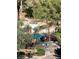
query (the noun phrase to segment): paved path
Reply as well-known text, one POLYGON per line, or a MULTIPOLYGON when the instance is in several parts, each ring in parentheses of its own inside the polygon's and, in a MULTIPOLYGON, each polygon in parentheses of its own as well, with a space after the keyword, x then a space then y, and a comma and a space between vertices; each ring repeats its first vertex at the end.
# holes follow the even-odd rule
POLYGON ((47 53, 43 56, 38 56, 40 57, 36 56, 32 56, 34 57, 29 59, 56 59, 55 55, 54 57, 53 54, 48 51, 49 52, 45 52, 47 53))

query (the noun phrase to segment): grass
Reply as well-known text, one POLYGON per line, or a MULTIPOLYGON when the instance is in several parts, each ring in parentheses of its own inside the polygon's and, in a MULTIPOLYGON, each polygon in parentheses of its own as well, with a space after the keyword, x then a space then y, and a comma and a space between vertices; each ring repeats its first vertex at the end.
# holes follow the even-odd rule
POLYGON ((38 51, 34 54, 37 56, 41 56, 45 55, 45 50, 44 49, 39 47, 40 48, 36 48, 37 50, 38 51))
POLYGON ((41 45, 35 45, 35 47, 34 47, 37 51, 37 52, 33 54, 37 56, 41 56, 45 55, 45 51, 41 45))

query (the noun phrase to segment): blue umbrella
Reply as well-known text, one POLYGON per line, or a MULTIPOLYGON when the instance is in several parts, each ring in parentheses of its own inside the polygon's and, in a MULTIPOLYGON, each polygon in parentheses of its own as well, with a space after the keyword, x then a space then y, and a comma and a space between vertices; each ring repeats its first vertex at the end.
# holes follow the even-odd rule
POLYGON ((39 35, 33 35, 32 38, 35 39, 47 38, 47 36, 39 35))
POLYGON ((39 39, 43 36, 39 35, 33 35, 32 38, 35 39, 39 39))

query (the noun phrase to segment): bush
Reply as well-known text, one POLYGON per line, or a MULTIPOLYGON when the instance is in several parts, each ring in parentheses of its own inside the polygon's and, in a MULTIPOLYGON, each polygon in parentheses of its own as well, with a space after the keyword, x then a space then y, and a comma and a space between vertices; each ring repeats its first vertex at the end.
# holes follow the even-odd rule
POLYGON ((61 43, 61 33, 60 32, 56 32, 54 33, 59 43, 60 41, 61 43))
POLYGON ((25 53, 23 52, 17 52, 17 59, 25 59, 25 53))

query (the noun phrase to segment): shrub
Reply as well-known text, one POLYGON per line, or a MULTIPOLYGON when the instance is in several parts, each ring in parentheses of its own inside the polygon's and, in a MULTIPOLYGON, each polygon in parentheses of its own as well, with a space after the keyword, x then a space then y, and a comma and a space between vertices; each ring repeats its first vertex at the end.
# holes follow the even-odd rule
POLYGON ((59 43, 60 41, 61 43, 61 33, 60 32, 56 32, 54 33, 59 43))

